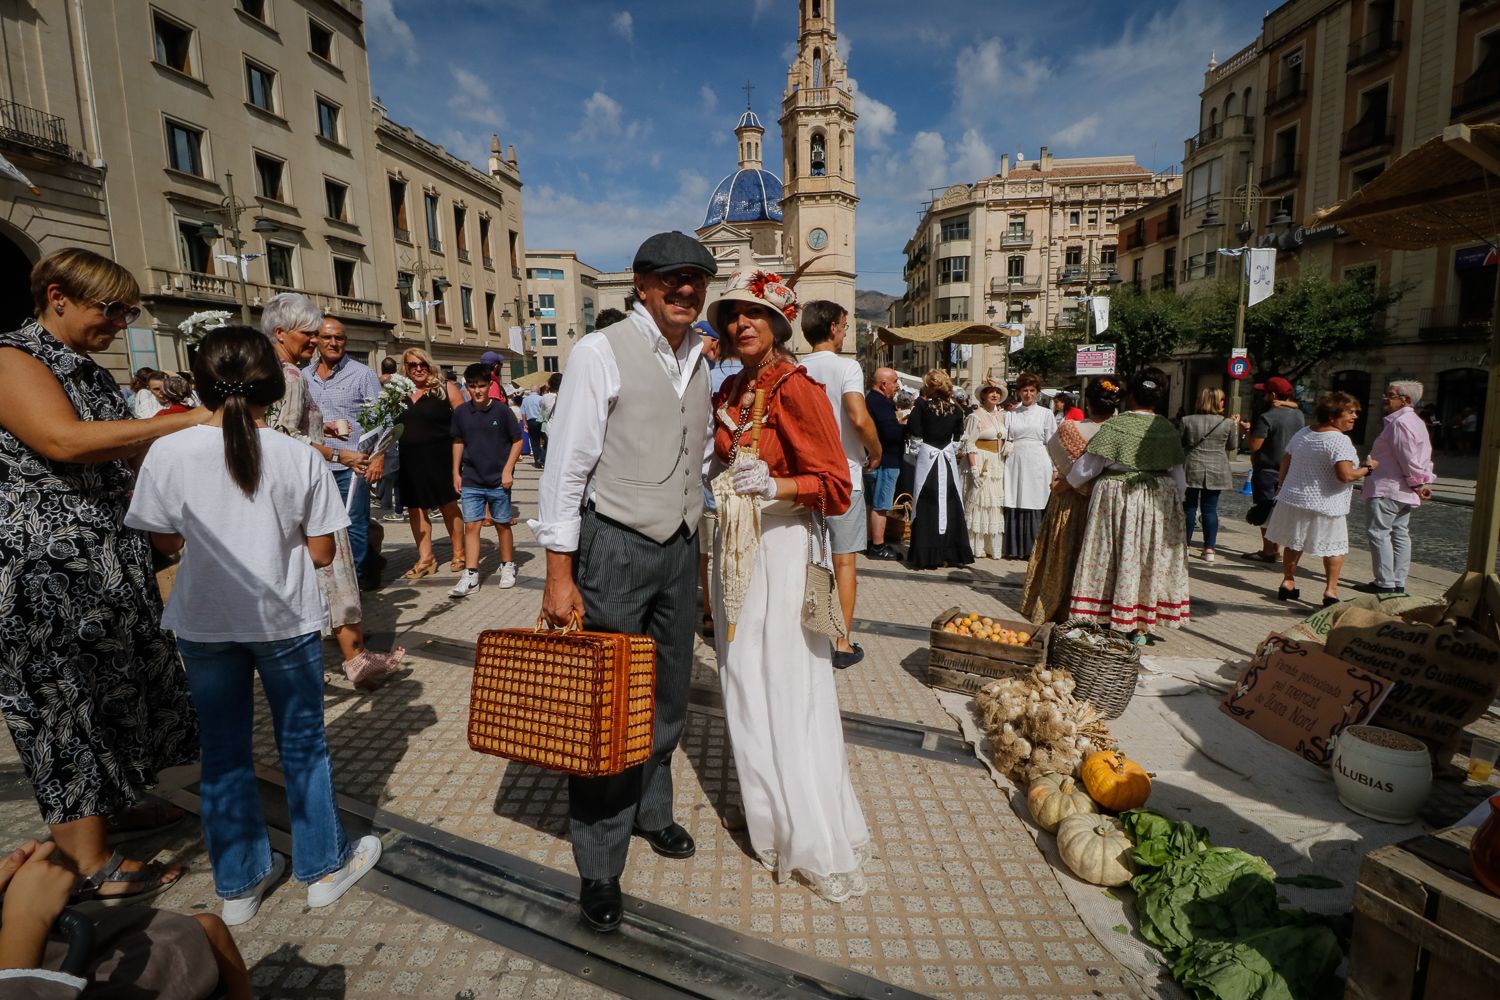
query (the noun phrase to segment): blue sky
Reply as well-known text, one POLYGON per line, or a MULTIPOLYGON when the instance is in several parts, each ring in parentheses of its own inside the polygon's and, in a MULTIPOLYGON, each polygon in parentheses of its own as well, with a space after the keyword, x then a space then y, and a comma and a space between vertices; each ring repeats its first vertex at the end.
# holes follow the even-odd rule
MULTIPOLYGON (((767 123, 767 167, 780 174, 778 110, 797 33, 797 0, 700 0, 686 3, 535 0, 365 0, 373 88, 394 118, 482 166, 492 132, 516 147, 522 173, 526 244, 532 249, 577 249, 584 260, 605 270, 625 267, 641 238, 663 229, 693 230, 701 223, 710 191, 737 164, 733 124, 745 104, 744 83, 754 83, 754 107, 767 123)), ((1197 129, 1197 93, 1211 52, 1226 58, 1255 38, 1268 0, 1076 0, 1063 6, 1011 0, 946 0, 941 4, 915 4, 908 0, 842 0, 837 9, 840 46, 857 87, 858 287, 901 292, 902 254, 929 190, 993 174, 1003 151, 1034 158, 1043 143, 1059 156, 1133 154, 1143 165, 1166 170, 1181 161, 1183 139, 1197 129), (929 24, 913 23, 913 12, 931 12, 929 24)))

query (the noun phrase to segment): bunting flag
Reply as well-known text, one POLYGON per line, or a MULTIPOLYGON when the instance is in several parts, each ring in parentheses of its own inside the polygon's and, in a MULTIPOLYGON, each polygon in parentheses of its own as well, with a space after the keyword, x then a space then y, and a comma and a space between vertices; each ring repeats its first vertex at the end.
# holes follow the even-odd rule
POLYGON ((263 253, 256 252, 239 255, 222 254, 216 255, 215 259, 228 264, 238 263, 241 280, 249 281, 248 268, 248 263, 263 256, 263 253))
POLYGON ((1095 328, 1094 334, 1104 334, 1109 327, 1110 309, 1109 297, 1096 295, 1091 298, 1090 305, 1093 311, 1095 328))
POLYGON ((521 356, 526 353, 524 337, 522 327, 518 326, 511 326, 508 332, 510 349, 512 353, 521 356))
POLYGON ((1245 255, 1248 292, 1247 306, 1252 306, 1274 294, 1276 248, 1253 248, 1245 255))
POLYGON ((26 187, 33 196, 39 196, 41 191, 27 176, 2 155, 0 155, 0 175, 9 178, 26 187))

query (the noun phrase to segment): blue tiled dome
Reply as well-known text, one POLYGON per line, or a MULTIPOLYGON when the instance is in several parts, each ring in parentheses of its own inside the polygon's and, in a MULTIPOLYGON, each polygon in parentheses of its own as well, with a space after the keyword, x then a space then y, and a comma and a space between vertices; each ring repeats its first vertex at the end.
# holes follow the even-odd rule
POLYGON ((782 182, 777 176, 763 169, 742 169, 723 179, 712 194, 702 228, 724 223, 769 221, 780 222, 784 220, 780 204, 782 193, 782 182))
POLYGON ((765 130, 758 116, 751 110, 747 109, 740 118, 735 129, 752 128, 765 130))

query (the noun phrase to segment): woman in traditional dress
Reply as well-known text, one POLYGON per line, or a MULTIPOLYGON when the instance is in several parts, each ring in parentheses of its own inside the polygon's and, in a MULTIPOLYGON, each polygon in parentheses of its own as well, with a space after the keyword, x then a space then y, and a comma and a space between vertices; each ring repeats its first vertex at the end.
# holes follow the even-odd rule
POLYGON ((1303 554, 1321 557, 1326 571, 1322 605, 1337 604, 1340 575, 1348 549, 1347 520, 1354 483, 1367 477, 1379 464, 1371 457, 1361 464, 1349 435, 1359 416, 1359 401, 1345 392, 1329 392, 1317 399, 1314 424, 1295 433, 1282 456, 1278 494, 1266 527, 1266 538, 1282 547, 1284 578, 1278 589, 1278 599, 1285 601, 1300 598, 1295 574, 1303 554))
POLYGON ((986 383, 977 392, 980 408, 971 413, 965 421, 964 445, 968 478, 964 507, 972 553, 981 558, 1001 558, 1004 529, 1004 460, 1000 453, 1006 433, 1006 415, 1001 406, 1007 394, 1003 386, 986 383))
POLYGON ((162 769, 198 760, 197 722, 174 640, 159 627, 163 608, 145 533, 123 527, 133 480, 131 466, 155 439, 207 420, 206 410, 136 421, 109 372, 95 360, 139 314, 140 288, 128 270, 88 250, 64 247, 41 258, 29 276, 36 317, 0 337, 0 708, 42 815, 63 862, 83 877, 78 892, 85 899, 151 896, 175 884, 183 869, 129 859, 110 847, 110 833, 151 828, 183 818, 180 808, 138 803, 162 769))
POLYGON ((741 271, 731 277, 726 293, 708 308, 708 320, 720 334, 721 351, 742 360, 744 370, 730 377, 714 397, 714 452, 718 464, 733 462, 733 491, 761 503, 758 549, 737 616, 725 612, 725 554, 733 544, 724 503, 717 524, 712 582, 718 665, 721 671, 725 709, 751 846, 757 860, 780 879, 795 875, 828 901, 841 902, 866 891, 862 867, 869 856, 870 833, 851 784, 835 687, 830 638, 801 625, 810 554, 827 549, 826 527, 818 544, 809 534, 824 516, 846 512, 852 497, 848 465, 826 394, 786 353, 796 312, 796 294, 775 275, 741 271), (766 390, 766 409, 756 457, 735 457, 740 444, 750 442, 755 390, 766 390))
POLYGON ((1030 558, 1023 593, 1021 614, 1037 625, 1050 620, 1065 620, 1079 551, 1082 544, 1092 490, 1092 482, 1076 489, 1068 483, 1067 476, 1101 426, 1115 414, 1121 402, 1122 390, 1120 383, 1108 376, 1092 380, 1083 396, 1089 417, 1086 421, 1064 420, 1046 446, 1057 472, 1037 543, 1030 558))
POLYGON ((463 541, 464 533, 459 520, 458 493, 453 489, 452 426, 453 411, 464 402, 455 385, 445 380, 443 374, 424 351, 415 347, 404 350, 402 360, 406 373, 416 387, 410 395, 410 404, 397 421, 402 427, 402 459, 398 482, 418 551, 417 562, 403 575, 407 579, 418 579, 438 572, 433 543, 434 531, 427 511, 437 509, 445 524, 452 550, 450 570, 461 573, 465 568, 463 541))
POLYGON ((1235 441, 1236 424, 1225 415, 1225 393, 1219 388, 1207 388, 1199 394, 1195 413, 1181 419, 1181 438, 1184 449, 1187 487, 1184 502, 1187 542, 1190 547, 1198 511, 1202 512, 1203 534, 1202 559, 1207 562, 1214 562, 1219 524, 1218 503, 1222 491, 1233 486, 1228 454, 1235 441))
MULTIPOLYGON (((262 312, 261 329, 274 346, 286 381, 286 394, 266 410, 266 426, 311 446, 329 462, 340 462, 362 476, 369 456, 324 443, 324 420, 302 378, 302 367, 313 357, 316 336, 323 321, 322 309, 311 299, 298 293, 284 292, 270 298, 262 312)), ((332 564, 318 569, 317 579, 329 612, 329 625, 342 653, 342 667, 348 678, 361 686, 396 668, 405 654, 401 646, 382 654, 365 648, 362 624, 362 604, 347 529, 335 533, 336 553, 332 564)))
POLYGON ((1016 393, 1021 405, 1006 415, 1006 439, 1004 471, 1004 558, 1030 559, 1049 498, 1053 468, 1045 445, 1056 432, 1057 424, 1049 408, 1037 404, 1040 387, 1040 379, 1032 373, 1023 373, 1016 381, 1016 393))
POLYGON ((912 494, 915 498, 911 537, 906 560, 911 569, 925 569, 967 565, 973 562, 964 514, 956 455, 964 427, 965 411, 952 399, 952 379, 941 370, 931 370, 924 377, 923 395, 916 402, 906 423, 906 435, 919 443, 915 464, 912 494))
POLYGON ((1190 617, 1183 498, 1185 490, 1183 455, 1178 429, 1155 411, 1165 399, 1166 377, 1151 368, 1129 377, 1124 411, 1099 428, 1065 478, 1075 488, 1095 482, 1069 603, 1069 617, 1103 621, 1113 630, 1130 633, 1132 642, 1143 646, 1158 625, 1177 628, 1190 617))

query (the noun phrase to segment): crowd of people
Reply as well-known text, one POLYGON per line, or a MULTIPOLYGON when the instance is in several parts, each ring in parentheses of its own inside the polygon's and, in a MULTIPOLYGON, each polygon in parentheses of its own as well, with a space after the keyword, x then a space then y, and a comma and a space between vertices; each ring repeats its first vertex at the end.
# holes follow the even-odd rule
POLYGON ((1080 398, 1046 397, 1035 374, 977 388, 971 401, 938 369, 906 400, 896 371, 879 368, 867 390, 858 364, 844 355, 850 315, 833 301, 799 302, 794 278, 742 270, 713 303, 704 303, 717 260, 693 237, 667 232, 644 241, 634 258, 634 300, 573 346, 565 392, 557 375, 537 392, 508 398, 497 352, 450 379, 425 351, 409 347, 374 370, 349 355, 343 326, 297 292, 266 301, 259 326, 209 330, 193 351, 191 376, 143 369, 125 392, 94 359, 140 313, 140 288, 126 270, 87 250, 54 251, 31 274, 35 319, 0 337, 0 568, 0 705, 53 843, 23 845, 0 864, 5 946, 40 967, 50 953, 45 936, 17 939, 11 903, 54 918, 62 903, 137 902, 170 890, 183 869, 125 857, 117 838, 182 821, 184 812, 145 797, 165 767, 199 764, 204 838, 222 908, 219 917, 122 928, 144 947, 197 947, 209 954, 225 995, 248 996, 248 979, 226 927, 250 921, 289 868, 314 907, 331 905, 379 861, 378 838, 349 839, 340 822, 323 720, 324 636, 333 638, 348 679, 369 688, 398 668, 405 651, 366 648, 362 591, 382 586, 372 503, 409 521, 416 555, 407 580, 437 574, 436 521, 446 528, 455 599, 479 590, 483 527, 495 528, 500 589, 516 586, 513 485, 523 454, 542 470, 532 533, 545 554, 542 613, 553 624, 650 635, 658 649, 652 755, 620 775, 568 780, 569 826, 585 923, 605 933, 622 921, 621 881, 632 836, 670 860, 693 856, 695 839, 673 814, 671 761, 683 734, 697 632, 714 644, 751 855, 779 880, 796 880, 836 904, 864 893, 871 834, 850 777, 833 675, 864 658, 855 634, 859 554, 924 570, 1003 558, 1027 563, 1021 610, 1030 621, 1090 621, 1141 643, 1190 619, 1188 554, 1201 517, 1202 560, 1214 561, 1231 457, 1243 438, 1251 454, 1261 559, 1283 565, 1280 599, 1296 600, 1302 555, 1323 559, 1325 604, 1337 600, 1354 483, 1369 506, 1377 591, 1402 591, 1410 561, 1409 514, 1431 495, 1432 458, 1417 382, 1393 382, 1384 394, 1385 426, 1362 462, 1348 437, 1360 404, 1339 391, 1320 396, 1308 427, 1288 381, 1267 378, 1255 421, 1237 422, 1217 388, 1200 393, 1194 414, 1166 421, 1167 381, 1156 369, 1090 380, 1080 398), (270 848, 250 755, 257 676, 270 712, 293 818, 290 859, 270 848), (152 567, 181 559, 165 607, 152 567), (389 426, 373 403, 398 396, 389 426), (797 331, 810 350, 792 355, 797 331))

